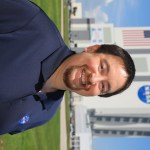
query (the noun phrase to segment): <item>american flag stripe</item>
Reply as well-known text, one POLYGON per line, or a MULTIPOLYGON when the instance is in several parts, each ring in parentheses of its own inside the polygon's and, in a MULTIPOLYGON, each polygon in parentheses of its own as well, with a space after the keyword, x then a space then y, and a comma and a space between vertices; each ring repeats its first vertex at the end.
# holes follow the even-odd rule
POLYGON ((145 37, 144 30, 124 30, 122 31, 123 37, 123 45, 126 46, 150 46, 150 38, 145 37))

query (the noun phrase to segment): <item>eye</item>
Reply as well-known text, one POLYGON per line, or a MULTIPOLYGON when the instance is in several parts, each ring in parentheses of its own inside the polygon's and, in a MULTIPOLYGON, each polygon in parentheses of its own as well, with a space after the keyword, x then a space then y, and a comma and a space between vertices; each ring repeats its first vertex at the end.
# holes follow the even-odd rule
POLYGON ((104 90, 105 86, 104 88, 104 84, 105 83, 101 82, 101 94, 104 94, 104 90))
POLYGON ((102 62, 100 66, 100 71, 101 73, 106 75, 107 71, 107 66, 105 62, 102 62))
POLYGON ((105 66, 101 63, 99 67, 100 72, 103 71, 104 67, 105 66))
POLYGON ((105 69, 105 66, 103 62, 100 67, 100 72, 103 73, 105 69))
POLYGON ((102 63, 101 68, 102 71, 104 69, 104 65, 102 63))

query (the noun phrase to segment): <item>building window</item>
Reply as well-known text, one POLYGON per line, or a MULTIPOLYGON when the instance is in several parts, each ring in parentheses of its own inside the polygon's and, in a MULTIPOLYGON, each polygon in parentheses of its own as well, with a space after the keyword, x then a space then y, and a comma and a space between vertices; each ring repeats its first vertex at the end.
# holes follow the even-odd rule
POLYGON ((125 134, 125 131, 120 131, 120 134, 123 135, 125 134))
POLYGON ((147 118, 143 118, 142 121, 143 123, 147 123, 148 119, 147 118))
POLYGON ((129 131, 128 133, 129 135, 133 135, 134 133, 134 131, 129 131))
POLYGON ((115 117, 115 121, 119 122, 120 121, 120 117, 115 117))
POLYGON ((125 122, 129 122, 129 117, 124 117, 123 120, 125 122))
POLYGON ((76 140, 80 141, 80 137, 76 137, 76 140))
POLYGON ((141 131, 137 131, 137 134, 135 135, 142 135, 142 132, 141 131))
POLYGON ((100 133, 100 130, 95 130, 95 133, 100 133))
POLYGON ((103 117, 99 116, 95 118, 99 121, 103 120, 102 119, 102 118, 103 117))
POLYGON ((111 119, 111 117, 105 117, 106 122, 107 121, 110 121, 111 119))
POLYGON ((105 134, 108 134, 108 130, 103 130, 104 135, 105 134))
POLYGON ((132 122, 136 122, 134 123, 138 122, 138 118, 134 118, 133 117, 132 122))
POLYGON ((75 150, 75 147, 72 147, 71 150, 75 150))
POLYGON ((112 134, 116 134, 117 132, 118 131, 112 130, 112 134))
POLYGON ((76 43, 75 42, 74 47, 78 47, 76 43))
POLYGON ((150 136, 150 132, 144 132, 143 135, 146 136, 150 136))

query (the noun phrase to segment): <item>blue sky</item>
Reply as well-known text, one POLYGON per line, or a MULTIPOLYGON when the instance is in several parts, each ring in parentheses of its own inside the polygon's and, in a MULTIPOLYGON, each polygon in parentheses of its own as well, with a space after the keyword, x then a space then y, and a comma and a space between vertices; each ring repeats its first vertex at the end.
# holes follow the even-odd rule
POLYGON ((96 22, 99 23, 113 23, 116 27, 125 26, 123 27, 136 26, 150 26, 150 18, 149 20, 150 9, 149 11, 150 1, 148 0, 77 0, 75 1, 82 2, 83 10, 83 16, 86 17, 91 17, 95 18, 96 22))
POLYGON ((93 147, 94 149, 92 150, 148 150, 150 149, 149 144, 150 146, 150 138, 102 138, 96 139, 96 137, 93 141, 93 147))
MULTIPOLYGON (((81 2, 82 2, 83 10, 83 17, 90 17, 95 18, 97 24, 98 23, 112 23, 117 27, 123 27, 140 26, 138 27, 145 26, 150 26, 150 15, 149 17, 150 11, 150 0, 76 0, 74 1, 81 2)), ((93 150, 149 150, 150 140, 150 138, 94 138, 93 141, 93 150)))

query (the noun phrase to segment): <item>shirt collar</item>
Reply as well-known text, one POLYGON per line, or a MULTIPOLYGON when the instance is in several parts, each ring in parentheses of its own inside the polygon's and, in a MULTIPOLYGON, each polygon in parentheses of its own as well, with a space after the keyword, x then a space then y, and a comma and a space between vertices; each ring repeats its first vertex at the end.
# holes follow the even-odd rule
POLYGON ((56 50, 44 60, 42 62, 42 73, 44 80, 44 81, 48 80, 48 79, 55 71, 66 58, 75 53, 76 52, 71 51, 67 46, 63 46, 61 47, 56 50))

